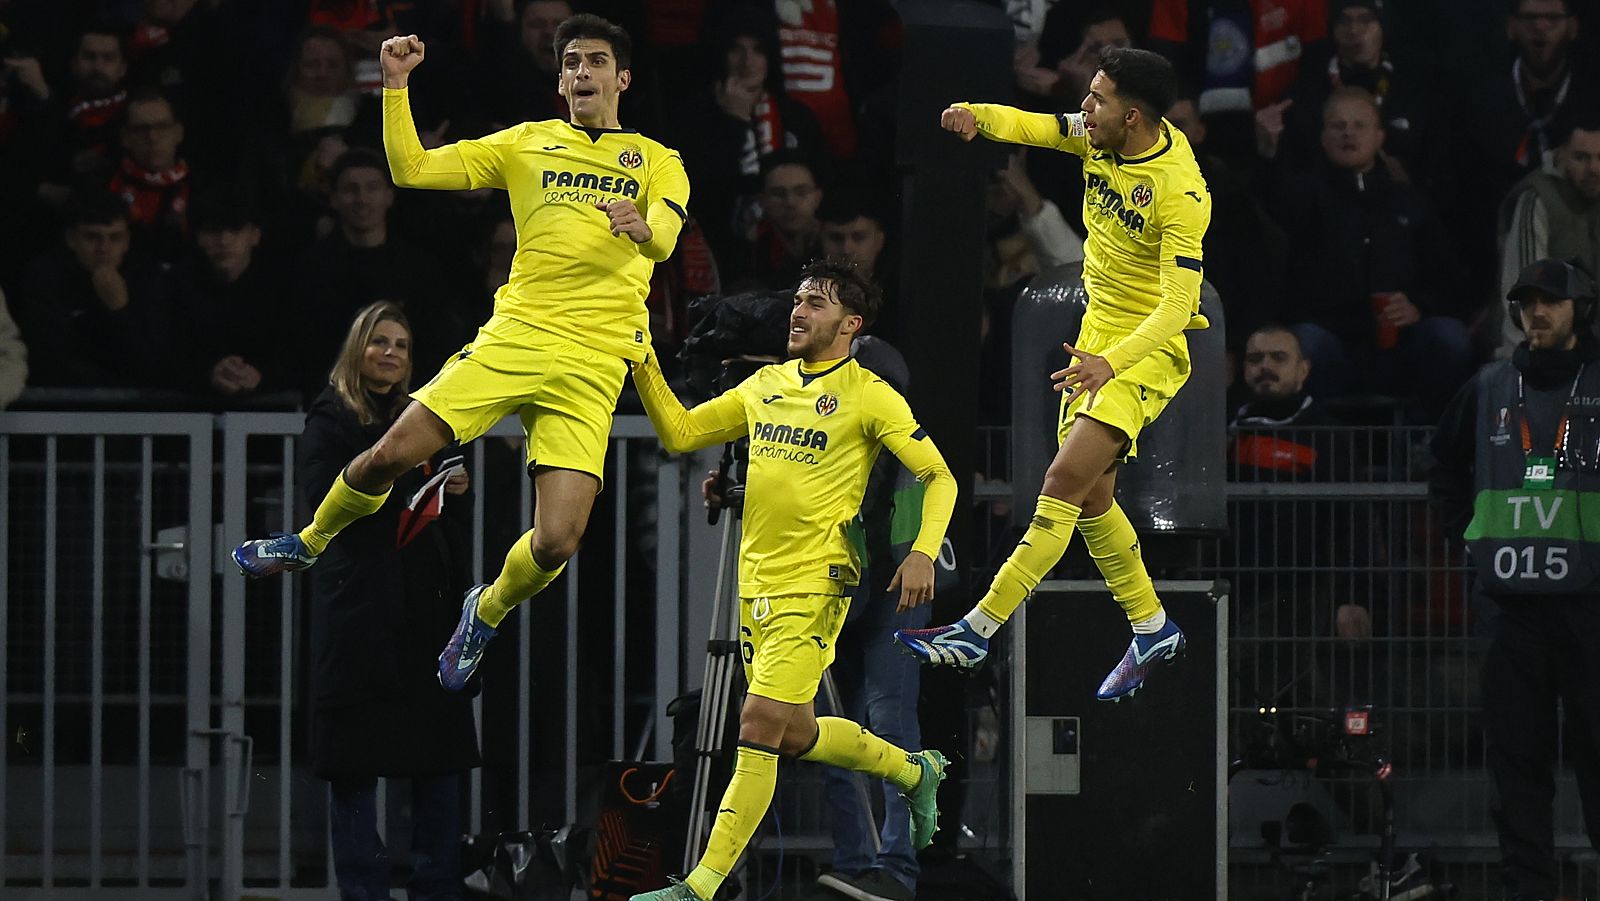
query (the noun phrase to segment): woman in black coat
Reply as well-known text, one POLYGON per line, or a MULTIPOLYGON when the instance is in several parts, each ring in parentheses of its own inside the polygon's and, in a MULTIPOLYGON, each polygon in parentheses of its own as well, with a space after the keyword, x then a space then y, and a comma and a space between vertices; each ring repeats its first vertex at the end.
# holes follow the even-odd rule
MULTIPOLYGON (((315 774, 330 781, 330 830, 340 897, 349 901, 389 898, 389 861, 376 824, 376 781, 379 776, 410 778, 413 804, 413 874, 408 887, 412 900, 460 898, 461 779, 479 760, 470 695, 445 692, 436 679, 436 657, 455 627, 462 595, 470 584, 465 471, 457 472, 439 486, 444 502, 442 516, 417 528, 416 514, 406 506, 434 471, 426 465, 401 478, 378 514, 355 521, 329 546, 311 573, 310 641, 311 760, 315 774)), ((326 388, 311 405, 297 455, 301 490, 308 503, 322 497, 343 467, 380 437, 407 403, 411 329, 398 305, 382 301, 364 308, 354 320, 326 388)))

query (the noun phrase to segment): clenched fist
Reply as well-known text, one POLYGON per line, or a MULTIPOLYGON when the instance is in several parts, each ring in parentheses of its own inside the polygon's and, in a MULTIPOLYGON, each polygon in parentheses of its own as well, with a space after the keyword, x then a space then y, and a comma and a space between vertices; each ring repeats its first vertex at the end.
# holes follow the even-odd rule
POLYGON ((977 134, 976 118, 972 111, 962 107, 950 106, 941 115, 940 124, 943 129, 959 134, 966 141, 971 141, 977 134))
POLYGON ((393 89, 399 89, 407 86, 410 72, 424 60, 425 45, 415 34, 404 36, 397 36, 386 39, 380 47, 379 54, 384 86, 393 89))
POLYGON ((596 203, 595 207, 608 215, 611 234, 616 237, 625 234, 636 243, 645 243, 653 237, 653 232, 631 200, 619 199, 606 203, 596 203))

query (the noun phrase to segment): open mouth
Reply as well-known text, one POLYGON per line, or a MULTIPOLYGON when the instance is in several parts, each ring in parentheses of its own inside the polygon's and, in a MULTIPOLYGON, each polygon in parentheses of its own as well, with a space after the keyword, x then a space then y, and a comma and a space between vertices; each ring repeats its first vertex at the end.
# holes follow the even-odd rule
POLYGON ((574 99, 585 99, 594 97, 598 93, 593 87, 578 87, 573 90, 574 99))

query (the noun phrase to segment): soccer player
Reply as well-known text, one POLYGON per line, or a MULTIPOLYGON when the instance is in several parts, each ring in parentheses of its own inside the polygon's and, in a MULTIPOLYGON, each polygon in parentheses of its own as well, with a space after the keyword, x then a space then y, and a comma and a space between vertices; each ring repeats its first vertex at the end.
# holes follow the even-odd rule
POLYGON ((1172 65, 1155 53, 1133 49, 1107 48, 1078 113, 1034 114, 999 105, 956 103, 942 113, 941 126, 968 141, 980 133, 989 139, 1059 149, 1082 157, 1085 182, 1083 219, 1088 235, 1082 274, 1089 300, 1076 345, 1063 345, 1076 362, 1052 376, 1064 392, 1058 432, 1060 447, 1047 471, 1031 526, 976 607, 954 625, 896 632, 897 641, 925 662, 973 668, 987 656, 988 641, 1064 554, 1074 528, 1080 531, 1108 587, 1129 618, 1134 636, 1125 654, 1096 692, 1101 700, 1117 700, 1139 689, 1156 661, 1173 659, 1184 647, 1184 633, 1166 616, 1140 556, 1138 537, 1113 496, 1119 461, 1136 455, 1139 432, 1159 415, 1190 375, 1190 358, 1183 330, 1209 326, 1199 311, 1203 237, 1210 220, 1211 199, 1185 135, 1161 116, 1177 95, 1172 65))
POLYGON ((495 582, 468 591, 457 629, 440 657, 440 681, 451 690, 462 689, 506 613, 553 582, 578 545, 600 485, 612 416, 630 361, 642 360, 649 349, 645 296, 654 263, 668 259, 686 215, 689 187, 679 153, 618 125, 618 97, 630 84, 628 32, 595 15, 575 15, 560 24, 553 41, 560 68, 559 89, 571 108, 570 121, 527 122, 481 138, 424 151, 411 116, 407 87, 410 74, 424 59, 425 46, 415 35, 389 38, 380 51, 384 82, 383 138, 392 176, 399 186, 449 190, 495 187, 508 192, 518 240, 509 280, 497 293, 493 313, 470 344, 448 361, 375 445, 350 462, 320 504, 311 523, 298 533, 243 543, 233 554, 244 574, 259 577, 308 568, 345 525, 380 508, 395 479, 453 441, 471 442, 509 413, 519 413, 527 434, 528 467, 537 489, 534 528, 515 541, 495 582))
POLYGON ((917 423, 903 397, 849 356, 852 338, 875 317, 881 302, 877 289, 850 262, 823 259, 805 267, 794 298, 786 364, 765 366, 735 388, 688 411, 672 394, 653 355, 634 368, 634 380, 651 420, 668 452, 681 453, 748 436, 750 441, 739 571, 741 649, 748 689, 741 716, 734 774, 723 797, 704 855, 684 882, 633 897, 633 901, 709 901, 737 861, 772 800, 780 754, 855 770, 897 784, 908 803, 914 847, 927 847, 937 826, 936 794, 948 761, 935 749, 908 754, 845 718, 815 716, 813 701, 848 611, 847 587, 857 584, 862 564, 846 532, 862 502, 870 471, 881 448, 887 448, 927 486, 918 536, 888 587, 900 591, 899 609, 907 610, 933 597, 934 564, 956 500, 956 484, 940 453, 917 423))

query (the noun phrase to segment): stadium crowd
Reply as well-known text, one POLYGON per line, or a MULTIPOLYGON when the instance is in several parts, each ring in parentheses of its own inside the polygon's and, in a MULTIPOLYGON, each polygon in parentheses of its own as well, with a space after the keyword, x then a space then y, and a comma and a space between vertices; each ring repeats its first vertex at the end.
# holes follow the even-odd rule
MULTIPOLYGON (((506 0, 241 2, 237 0, 83 0, 46 4, 0 1, 0 310, 0 406, 27 388, 166 389, 148 401, 226 408, 308 400, 322 389, 346 325, 357 310, 379 299, 400 303, 415 327, 418 385, 483 321, 515 247, 507 205, 495 192, 396 192, 380 149, 376 45, 388 35, 414 33, 428 41, 430 64, 412 92, 426 145, 485 134, 518 121, 565 116, 550 45, 555 26, 575 9, 604 13, 636 34, 635 82, 623 97, 622 122, 681 150, 693 187, 691 222, 670 262, 657 268, 650 301, 654 340, 665 360, 688 332, 688 300, 699 295, 789 287, 801 264, 827 251, 856 257, 885 288, 887 310, 877 331, 892 343, 916 299, 899 295, 893 127, 901 27, 890 1, 722 0, 506 0)), ((1104 45, 1154 48, 1177 62, 1189 89, 1168 115, 1197 148, 1215 201, 1205 271, 1226 305, 1230 347, 1242 357, 1247 337, 1261 324, 1288 325, 1312 367, 1305 389, 1323 401, 1375 394, 1406 394, 1419 418, 1431 418, 1478 364, 1515 342, 1498 299, 1526 262, 1550 256, 1600 263, 1600 81, 1582 49, 1594 11, 1579 0, 1524 0, 1397 4, 1373 0, 1126 0, 1101 4, 1006 0, 1016 30, 1015 83, 1018 105, 1045 111, 1075 110, 1104 45)), ((985 270, 985 381, 1005 386, 1010 308, 1032 275, 1082 256, 1081 177, 1067 155, 1020 149, 992 176, 985 270)))

